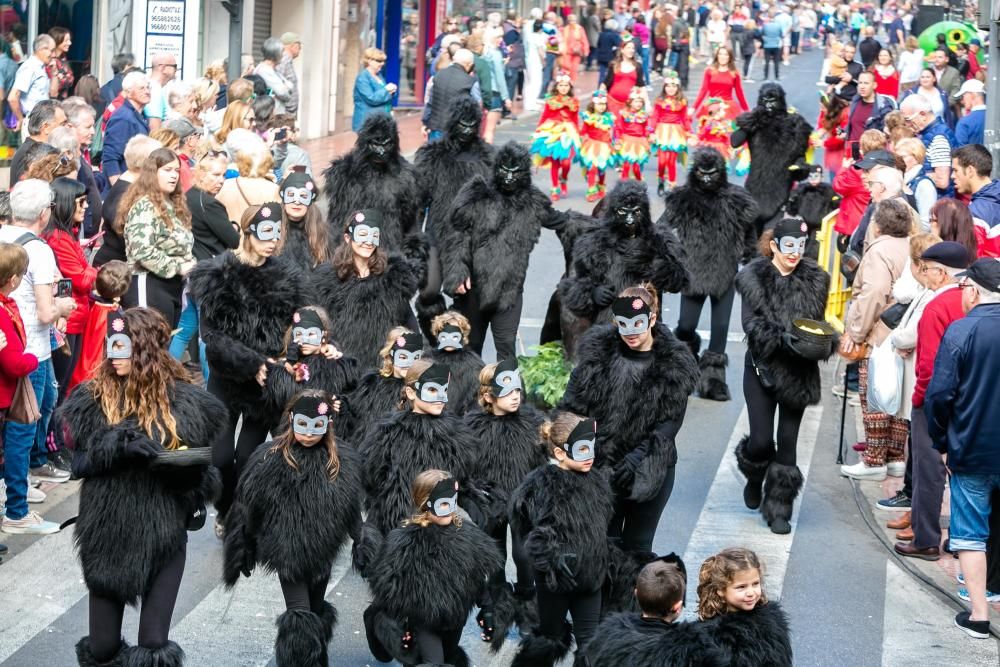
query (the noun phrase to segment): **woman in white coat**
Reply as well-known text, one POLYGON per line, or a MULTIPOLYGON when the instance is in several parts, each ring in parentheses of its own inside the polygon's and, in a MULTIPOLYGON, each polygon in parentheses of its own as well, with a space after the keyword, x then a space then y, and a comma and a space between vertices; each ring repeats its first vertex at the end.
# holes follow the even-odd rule
POLYGON ((523 91, 523 107, 525 111, 538 111, 538 101, 542 91, 543 65, 544 64, 546 36, 542 29, 542 21, 538 19, 525 25, 523 32, 525 59, 525 69, 523 91))

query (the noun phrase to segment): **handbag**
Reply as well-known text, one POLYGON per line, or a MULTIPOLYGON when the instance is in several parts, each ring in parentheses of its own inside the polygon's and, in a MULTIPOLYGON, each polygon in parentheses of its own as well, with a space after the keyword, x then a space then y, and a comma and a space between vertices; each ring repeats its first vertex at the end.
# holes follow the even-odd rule
POLYGON ((763 388, 767 390, 771 390, 775 388, 776 384, 768 368, 760 364, 754 359, 752 352, 750 354, 751 362, 758 377, 760 383, 763 388))
POLYGON ((908 304, 899 303, 895 303, 884 310, 879 319, 890 329, 896 329, 899 325, 908 308, 908 304))
POLYGON ((7 412, 7 420, 23 424, 32 424, 39 420, 41 416, 34 389, 27 375, 18 378, 11 404, 7 412))
POLYGON ((867 403, 870 412, 882 412, 892 415, 898 411, 902 400, 902 387, 904 371, 904 360, 896 354, 888 337, 882 344, 874 347, 868 361, 867 403))
POLYGON ((856 345, 854 351, 850 353, 845 353, 843 350, 843 345, 850 338, 846 335, 841 337, 841 346, 837 353, 849 363, 856 363, 868 357, 869 349, 869 344, 865 342, 856 345))

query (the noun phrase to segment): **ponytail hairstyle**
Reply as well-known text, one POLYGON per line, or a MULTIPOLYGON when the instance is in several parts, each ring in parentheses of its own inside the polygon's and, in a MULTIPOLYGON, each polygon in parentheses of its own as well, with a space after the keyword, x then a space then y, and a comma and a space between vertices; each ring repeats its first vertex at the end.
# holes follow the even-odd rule
POLYGON ((419 359, 414 362, 412 366, 408 369, 404 379, 404 385, 401 391, 400 401, 397 407, 400 410, 405 410, 412 406, 406 395, 406 388, 415 388, 415 384, 427 369, 433 365, 433 361, 426 359, 419 359))
MULTIPOLYGON (((414 514, 408 519, 403 522, 403 526, 412 525, 417 525, 421 527, 426 527, 432 523, 432 513, 426 509, 426 504, 435 486, 440 482, 453 476, 449 472, 437 469, 430 469, 419 473, 414 480, 411 490, 412 498, 414 505, 414 514)), ((452 523, 455 527, 461 526, 462 522, 461 518, 457 513, 453 516, 452 523)))
POLYGON ((396 339, 405 334, 415 333, 405 326, 397 326, 390 330, 387 336, 385 343, 378 353, 381 360, 381 365, 378 371, 379 375, 386 378, 393 376, 392 349, 395 343, 396 339))
POLYGON ((561 411, 554 413, 553 418, 542 423, 539 429, 539 435, 550 457, 555 459, 554 450, 561 449, 567 442, 572 431, 585 418, 574 413, 561 411))
MULTIPOLYGON (((292 451, 292 446, 296 442, 292 426, 292 409, 296 401, 301 397, 319 398, 328 401, 332 406, 333 400, 324 390, 307 389, 297 393, 289 400, 282 412, 288 427, 274 439, 266 455, 280 453, 286 464, 294 470, 299 472, 299 467, 292 451)), ((323 446, 327 450, 328 456, 326 470, 329 481, 335 480, 339 474, 340 465, 333 425, 333 420, 331 420, 326 433, 321 441, 314 446, 323 446)))
POLYGON ((653 284, 647 281, 638 285, 625 288, 618 295, 618 297, 637 297, 643 301, 650 309, 651 315, 660 316, 660 309, 659 292, 653 284))
POLYGON ((726 548, 717 554, 706 559, 700 569, 697 591, 698 595, 698 613, 701 620, 707 620, 727 613, 728 608, 725 599, 725 591, 738 573, 756 569, 761 578, 761 595, 757 603, 758 608, 768 603, 763 583, 764 569, 761 561, 755 553, 747 548, 726 548))

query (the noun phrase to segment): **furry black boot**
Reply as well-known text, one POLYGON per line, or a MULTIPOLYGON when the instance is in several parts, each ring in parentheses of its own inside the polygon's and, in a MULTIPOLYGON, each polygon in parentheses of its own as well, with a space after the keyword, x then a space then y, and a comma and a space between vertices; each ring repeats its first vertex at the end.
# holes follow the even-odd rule
POLYGON ((686 337, 677 329, 675 329, 674 333, 677 338, 688 346, 697 361, 700 352, 702 341, 700 335, 696 332, 691 333, 690 335, 686 337))
POLYGON ((290 609, 279 616, 276 623, 278 632, 275 644, 276 664, 280 667, 328 667, 327 647, 324 641, 325 633, 324 621, 321 617, 311 611, 300 609, 290 609))
POLYGON ((726 381, 726 368, 728 364, 728 355, 707 350, 701 356, 699 363, 701 374, 698 394, 703 398, 716 401, 728 401, 732 398, 726 381))
POLYGON ((790 520, 792 515, 793 504, 803 484, 803 476, 797 466, 789 466, 772 462, 768 468, 765 482, 764 495, 761 511, 763 516, 773 533, 780 534, 788 534, 791 530, 790 520))
POLYGON ((79 667, 125 667, 126 654, 128 650, 128 644, 123 641, 117 654, 107 661, 101 662, 96 659, 91 650, 90 639, 88 635, 79 640, 75 647, 79 667))
POLYGON ((523 640, 512 662, 510 667, 552 667, 569 653, 572 630, 572 626, 567 623, 562 638, 552 638, 533 633, 523 640))
POLYGON ((740 440, 735 449, 735 454, 737 461, 737 467, 747 480, 743 494, 745 504, 749 509, 756 510, 761 506, 763 492, 762 488, 767 471, 773 457, 763 460, 755 460, 750 458, 748 448, 750 436, 746 435, 740 440))
POLYGON ((333 630, 337 622, 338 617, 336 608, 328 602, 324 601, 318 614, 323 624, 325 643, 328 645, 332 638, 333 630))
POLYGON ((514 588, 515 621, 522 633, 526 635, 531 628, 537 627, 539 621, 539 617, 536 598, 536 590, 534 586, 517 583, 514 588))
POLYGON ((123 663, 124 667, 179 667, 183 665, 185 655, 182 649, 174 642, 168 641, 164 646, 154 649, 138 646, 130 647, 122 652, 125 656, 123 663))

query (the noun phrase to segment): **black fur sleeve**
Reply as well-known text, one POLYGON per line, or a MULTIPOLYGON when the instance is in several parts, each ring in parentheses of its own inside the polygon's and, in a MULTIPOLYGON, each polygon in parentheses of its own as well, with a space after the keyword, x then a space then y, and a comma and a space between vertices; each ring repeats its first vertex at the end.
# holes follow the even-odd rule
POLYGON ((393 444, 387 419, 380 419, 372 424, 365 434, 357 434, 361 443, 359 450, 364 459, 363 484, 369 499, 375 497, 384 486, 389 475, 391 466, 391 453, 393 444))
POLYGON ((566 389, 559 403, 559 409, 575 413, 579 415, 587 415, 589 412, 589 404, 585 399, 584 393, 580 390, 581 386, 581 372, 578 367, 572 371, 566 389))
POLYGON ((256 537, 259 524, 257 506, 258 500, 249 490, 265 487, 257 478, 267 474, 263 464, 268 448, 265 444, 258 447, 248 462, 247 467, 238 483, 235 499, 226 517, 226 530, 224 544, 223 578, 228 588, 234 586, 243 572, 252 570, 256 563, 256 537))
POLYGON ((741 318, 742 324, 752 356, 757 361, 764 361, 772 357, 781 346, 781 338, 785 331, 784 326, 778 322, 758 314, 748 302, 743 299, 741 307, 741 318))
POLYGON ((426 262, 420 267, 404 257, 396 255, 390 255, 385 270, 385 285, 396 290, 408 299, 414 296, 420 283, 420 275, 418 271, 422 269, 424 275, 426 275, 426 262))
POLYGON ((756 118, 754 110, 740 114, 735 120, 736 128, 732 133, 730 139, 730 143, 733 148, 738 148, 747 142, 754 131, 756 118))
POLYGON ((596 246, 600 244, 598 231, 580 237, 576 240, 573 249, 573 254, 570 275, 560 281, 558 288, 562 304, 578 316, 591 319, 595 316, 597 308, 593 300, 592 290, 603 282, 599 273, 594 271, 594 257, 602 251, 596 246))
POLYGON ((759 215, 759 209, 756 201, 743 187, 733 187, 732 190, 737 209, 740 213, 740 221, 744 229, 743 239, 742 262, 746 263, 758 255, 756 228, 755 223, 759 215))
POLYGON ((477 177, 464 185, 453 202, 444 220, 435 222, 435 233, 441 262, 442 278, 442 291, 454 297, 456 288, 472 275, 472 238, 477 216, 481 214, 480 202, 490 197, 489 186, 482 177, 477 177))
POLYGON ((684 264, 684 253, 683 248, 673 231, 665 226, 654 229, 652 240, 655 256, 649 271, 650 278, 657 289, 663 292, 678 293, 685 289, 691 280, 684 264))
POLYGON ((405 238, 403 245, 403 254, 408 261, 416 278, 416 283, 418 286, 424 284, 427 278, 428 270, 428 264, 430 256, 430 243, 426 234, 422 233, 415 233, 405 238))
POLYGON ((266 362, 267 358, 263 355, 222 332, 215 324, 211 316, 202 311, 199 323, 201 335, 206 347, 206 357, 210 364, 213 372, 232 380, 246 380, 255 376, 260 366, 266 362))
POLYGON ((66 443, 71 443, 76 451, 74 465, 74 470, 82 476, 97 475, 106 473, 126 460, 125 445, 130 435, 139 436, 138 426, 133 417, 117 425, 109 424, 99 403, 94 399, 90 382, 77 387, 67 398, 61 407, 59 420, 64 426, 66 443))

